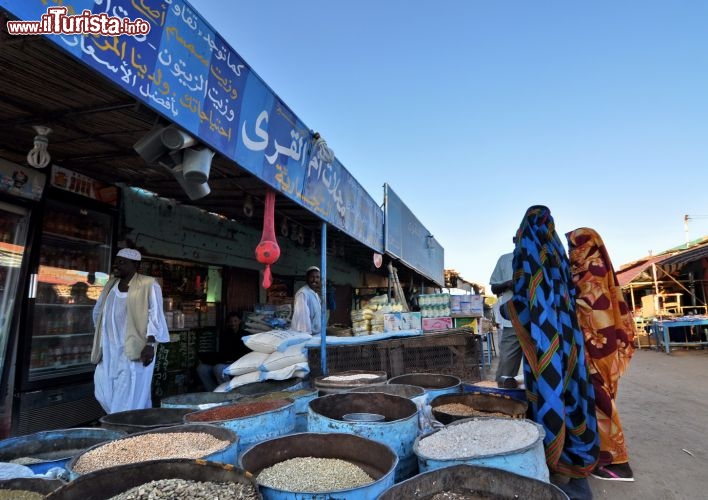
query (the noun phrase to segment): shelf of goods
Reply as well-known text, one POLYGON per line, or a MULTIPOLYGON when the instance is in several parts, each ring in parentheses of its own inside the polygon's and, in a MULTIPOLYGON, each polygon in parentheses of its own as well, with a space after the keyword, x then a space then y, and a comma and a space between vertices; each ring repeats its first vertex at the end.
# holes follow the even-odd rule
POLYGON ((90 362, 93 337, 93 307, 106 282, 111 249, 108 216, 88 211, 84 213, 57 204, 57 209, 48 210, 44 220, 38 270, 37 291, 31 316, 32 332, 28 371, 30 380, 48 379, 91 371, 93 367, 90 362))
POLYGON ((196 380, 195 368, 199 363, 199 353, 218 351, 218 302, 207 302, 209 266, 183 261, 144 256, 140 271, 159 280, 162 289, 165 315, 170 333, 170 342, 158 345, 153 381, 152 394, 156 403, 164 397, 186 393, 193 388, 196 380))

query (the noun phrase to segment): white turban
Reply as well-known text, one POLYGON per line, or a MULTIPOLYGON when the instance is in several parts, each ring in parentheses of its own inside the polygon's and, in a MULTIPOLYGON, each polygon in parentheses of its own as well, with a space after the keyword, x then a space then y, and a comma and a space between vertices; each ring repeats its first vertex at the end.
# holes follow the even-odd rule
POLYGON ((137 261, 141 261, 141 255, 139 251, 135 249, 128 248, 124 248, 119 250, 116 257, 122 257, 130 260, 137 261))

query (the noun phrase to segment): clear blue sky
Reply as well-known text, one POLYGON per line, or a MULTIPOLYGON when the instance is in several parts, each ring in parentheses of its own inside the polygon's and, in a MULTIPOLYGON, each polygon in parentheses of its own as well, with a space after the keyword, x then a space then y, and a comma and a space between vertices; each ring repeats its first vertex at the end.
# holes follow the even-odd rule
POLYGON ((467 0, 370 0, 289 2, 272 0, 188 0, 298 116, 309 127, 320 132, 341 161, 378 203, 383 201, 383 182, 387 182, 445 248, 445 267, 457 269, 465 279, 486 284, 499 255, 512 250, 511 238, 529 205, 544 204, 551 209, 559 236, 582 225, 594 228, 602 235, 617 269, 627 262, 680 245, 685 242, 683 216, 690 214, 689 238, 708 235, 708 2, 701 0, 599 0, 589 1, 467 0))

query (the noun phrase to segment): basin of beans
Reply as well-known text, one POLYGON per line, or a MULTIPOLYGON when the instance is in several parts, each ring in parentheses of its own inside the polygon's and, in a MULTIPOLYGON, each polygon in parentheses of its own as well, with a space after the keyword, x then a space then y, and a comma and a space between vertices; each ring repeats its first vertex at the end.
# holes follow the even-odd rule
POLYGON ((293 492, 324 492, 356 488, 369 484, 375 481, 367 473, 358 466, 346 460, 331 458, 295 457, 275 464, 262 470, 255 478, 260 485, 276 489, 293 492))
POLYGON ((192 459, 201 458, 226 448, 230 445, 229 441, 219 439, 205 432, 170 432, 168 433, 147 433, 108 442, 86 452, 78 457, 73 467, 74 472, 82 474, 109 467, 150 460, 173 458, 188 458, 192 459))
POLYGON ((132 488, 118 495, 112 497, 108 500, 210 500, 219 499, 242 500, 259 500, 258 492, 253 485, 234 482, 224 482, 196 481, 176 478, 155 480, 132 488))
POLYGON ((278 399, 270 401, 258 401, 247 403, 238 403, 220 406, 190 414, 185 417, 185 420, 189 422, 205 422, 229 420, 252 416, 281 408, 293 402, 286 399, 278 399))
POLYGON ((418 443, 418 452, 425 457, 444 460, 505 453, 520 449, 536 442, 539 438, 539 429, 532 423, 524 420, 500 418, 472 418, 468 421, 462 421, 458 424, 449 425, 421 439, 418 443))
POLYGON ((459 417, 485 416, 510 417, 507 414, 500 412, 477 410, 471 406, 459 403, 450 403, 437 406, 433 410, 449 415, 459 417))

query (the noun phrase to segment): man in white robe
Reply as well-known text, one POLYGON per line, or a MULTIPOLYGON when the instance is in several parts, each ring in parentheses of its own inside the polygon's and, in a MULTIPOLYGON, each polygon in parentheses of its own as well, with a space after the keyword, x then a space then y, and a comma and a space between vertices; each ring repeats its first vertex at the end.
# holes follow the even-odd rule
POLYGON ((321 322, 322 307, 320 297, 317 292, 321 290, 321 276, 319 268, 315 266, 312 266, 306 270, 306 284, 297 291, 294 298, 293 316, 291 322, 295 330, 306 332, 315 335, 320 335, 322 329, 321 322))
POLYGON ((136 273, 142 256, 136 249, 123 249, 118 252, 114 265, 114 277, 108 281, 93 310, 93 317, 95 328, 92 362, 97 363, 94 378, 96 398, 106 412, 111 413, 152 407, 151 388, 157 343, 169 342, 169 334, 164 315, 162 293, 159 283, 153 278, 136 273))

